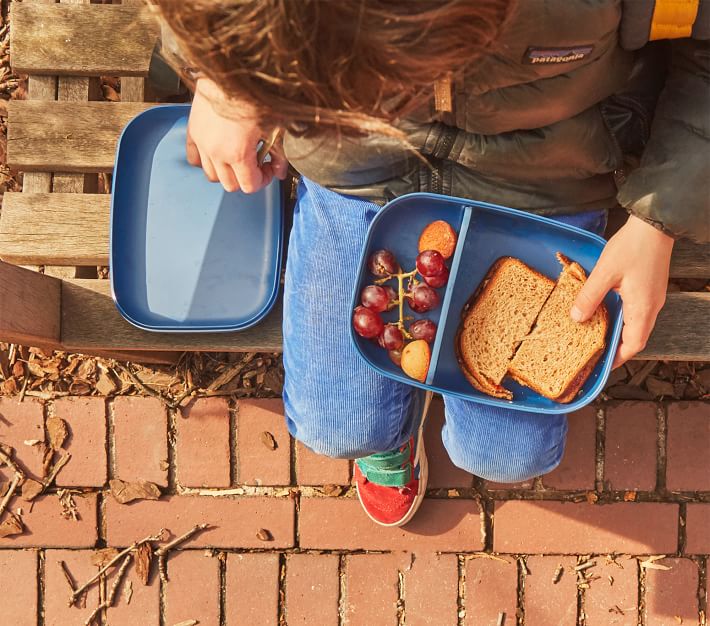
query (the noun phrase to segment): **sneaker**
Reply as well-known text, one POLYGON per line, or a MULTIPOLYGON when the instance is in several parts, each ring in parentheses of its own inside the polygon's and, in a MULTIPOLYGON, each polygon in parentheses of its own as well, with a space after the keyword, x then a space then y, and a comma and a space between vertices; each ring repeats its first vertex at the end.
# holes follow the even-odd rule
POLYGON ((370 519, 382 526, 392 527, 404 525, 413 517, 424 499, 428 475, 427 459, 424 448, 423 427, 433 393, 426 391, 419 426, 415 434, 403 445, 396 449, 356 459, 354 465, 354 473, 357 494, 363 508, 370 519))

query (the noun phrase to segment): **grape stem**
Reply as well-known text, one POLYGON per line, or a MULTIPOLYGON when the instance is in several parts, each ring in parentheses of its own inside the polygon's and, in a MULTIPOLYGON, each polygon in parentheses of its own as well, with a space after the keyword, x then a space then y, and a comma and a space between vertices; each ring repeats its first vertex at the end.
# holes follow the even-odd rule
POLYGON ((404 319, 414 319, 410 316, 405 317, 403 308, 404 304, 405 296, 411 293, 412 286, 419 284, 415 277, 417 271, 416 269, 410 272, 400 272, 387 275, 374 281, 374 284, 381 285, 391 280, 396 278, 398 283, 398 298, 397 302, 399 313, 399 320, 396 324, 405 339, 413 339, 412 335, 407 330, 404 323, 404 319), (409 278, 409 282, 407 291, 404 290, 404 280, 409 278))

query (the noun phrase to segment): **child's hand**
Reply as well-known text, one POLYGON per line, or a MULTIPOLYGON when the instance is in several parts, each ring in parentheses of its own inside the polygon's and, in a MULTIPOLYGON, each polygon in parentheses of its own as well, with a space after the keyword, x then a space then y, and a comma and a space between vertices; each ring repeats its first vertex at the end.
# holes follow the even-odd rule
POLYGON ((658 314, 665 302, 671 255, 674 239, 640 219, 630 215, 627 222, 607 243, 597 263, 580 292, 571 311, 572 318, 579 322, 589 319, 610 289, 617 290, 622 299, 624 323, 620 345, 613 364, 614 369, 643 350, 652 331, 658 314))
POLYGON ((273 177, 285 179, 288 164, 279 147, 275 146, 270 151, 271 163, 257 164, 257 144, 266 136, 257 121, 254 108, 248 103, 238 103, 238 119, 226 118, 215 111, 210 100, 224 99, 224 95, 214 82, 206 78, 200 78, 197 82, 188 124, 186 149, 188 163, 202 167, 208 179, 213 182, 221 182, 226 191, 231 192, 239 190, 249 193, 257 191, 270 183, 273 177))

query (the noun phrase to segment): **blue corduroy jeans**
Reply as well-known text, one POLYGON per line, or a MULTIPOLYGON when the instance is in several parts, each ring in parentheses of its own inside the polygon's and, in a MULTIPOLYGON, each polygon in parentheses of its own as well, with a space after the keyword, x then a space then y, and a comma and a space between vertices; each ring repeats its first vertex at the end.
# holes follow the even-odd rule
MULTIPOLYGON (((317 453, 332 457, 352 459, 390 450, 402 445, 418 426, 419 389, 384 377, 371 369, 357 353, 350 339, 351 295, 368 226, 380 207, 374 203, 332 192, 305 178, 299 184, 287 261, 284 292, 283 355, 285 372, 284 397, 287 426, 292 436, 317 453)), ((485 479, 501 482, 515 482, 547 473, 556 467, 562 458, 567 430, 567 414, 550 415, 498 408, 444 395, 446 418, 442 433, 443 442, 454 465, 485 479)), ((603 210, 557 217, 561 221, 601 234, 606 226, 607 211, 603 210)))

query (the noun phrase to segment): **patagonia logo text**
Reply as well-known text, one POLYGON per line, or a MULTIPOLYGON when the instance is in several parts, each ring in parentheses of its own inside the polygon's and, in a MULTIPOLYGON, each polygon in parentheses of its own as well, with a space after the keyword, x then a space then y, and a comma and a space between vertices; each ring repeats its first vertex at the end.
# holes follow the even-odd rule
POLYGON ((582 60, 591 53, 593 49, 593 45, 578 45, 580 46, 559 47, 557 48, 529 47, 525 53, 523 61, 528 64, 551 64, 572 62, 582 60))

